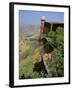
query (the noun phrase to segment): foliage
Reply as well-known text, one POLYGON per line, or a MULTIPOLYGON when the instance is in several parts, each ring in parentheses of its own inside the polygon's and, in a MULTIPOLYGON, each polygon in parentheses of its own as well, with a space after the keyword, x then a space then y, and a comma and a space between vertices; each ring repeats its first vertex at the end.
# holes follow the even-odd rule
POLYGON ((64 42, 64 32, 63 28, 61 28, 59 27, 56 31, 56 40, 57 44, 63 46, 64 42))
POLYGON ((59 27, 58 27, 56 31, 57 32, 52 32, 48 33, 48 37, 50 41, 51 44, 56 44, 53 46, 56 46, 56 48, 54 48, 55 58, 52 58, 52 61, 48 62, 50 64, 48 64, 50 72, 49 71, 50 75, 49 73, 50 77, 59 77, 64 76, 64 32, 63 28, 59 27), (55 35, 55 36, 54 37, 54 35, 55 35), (54 43, 51 43, 52 42, 54 43))
POLYGON ((56 53, 56 57, 52 59, 53 60, 48 62, 48 67, 50 71, 49 73, 51 76, 49 77, 59 77, 64 76, 64 58, 61 51, 61 50, 60 46, 59 48, 54 50, 54 53, 56 53))
POLYGON ((39 60, 40 58, 40 52, 39 52, 41 48, 41 46, 39 46, 38 42, 34 40, 33 39, 30 43, 29 41, 29 45, 28 43, 25 43, 25 41, 22 43, 20 45, 21 48, 20 49, 21 53, 20 51, 21 56, 20 54, 21 57, 19 67, 19 78, 22 79, 37 78, 52 77, 63 77, 64 75, 64 29, 60 27, 59 27, 55 30, 57 31, 54 31, 48 32, 48 36, 45 38, 47 38, 50 45, 52 45, 53 49, 54 47, 53 52, 53 56, 55 56, 51 58, 53 59, 48 61, 48 67, 49 71, 48 75, 45 71, 44 66, 43 66, 41 61, 39 60))
POLYGON ((54 44, 56 46, 63 45, 64 43, 64 29, 60 27, 59 27, 55 30, 57 31, 52 31, 48 33, 48 39, 49 43, 54 44))
POLYGON ((33 68, 32 70, 33 66, 33 62, 30 57, 27 57, 27 60, 24 60, 24 62, 22 61, 20 62, 19 69, 19 78, 21 79, 26 78, 30 78, 32 76, 30 76, 33 72, 33 68))

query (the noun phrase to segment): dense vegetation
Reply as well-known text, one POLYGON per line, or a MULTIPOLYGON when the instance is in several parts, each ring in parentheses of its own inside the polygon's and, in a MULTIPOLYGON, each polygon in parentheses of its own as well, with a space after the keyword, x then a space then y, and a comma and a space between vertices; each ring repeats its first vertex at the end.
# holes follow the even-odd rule
POLYGON ((50 77, 60 77, 64 76, 64 29, 60 27, 59 27, 55 30, 57 31, 52 31, 48 33, 47 38, 50 45, 54 48, 53 53, 52 60, 50 60, 48 61, 48 65, 49 73, 46 73, 44 66, 42 63, 42 61, 40 61, 40 53, 41 47, 38 41, 34 41, 34 40, 28 43, 28 45, 25 41, 21 41, 19 48, 20 46, 20 57, 19 72, 19 78, 22 79, 35 78, 50 77))
POLYGON ((53 77, 59 77, 64 76, 64 32, 63 28, 59 27, 58 27, 56 31, 57 32, 49 32, 48 35, 49 42, 54 46, 54 52, 56 55, 56 57, 51 60, 53 61, 49 62, 49 64, 50 73, 51 77, 55 76, 53 77))

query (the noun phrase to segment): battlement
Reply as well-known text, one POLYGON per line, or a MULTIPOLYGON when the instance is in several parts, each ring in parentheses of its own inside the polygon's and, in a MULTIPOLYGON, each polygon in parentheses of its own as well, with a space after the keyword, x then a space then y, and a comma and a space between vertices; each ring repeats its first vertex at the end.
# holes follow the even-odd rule
POLYGON ((57 31, 55 30, 59 27, 64 27, 64 23, 62 22, 57 21, 59 22, 47 22, 45 18, 46 17, 42 17, 41 19, 40 32, 44 34, 48 33, 50 31, 57 31))

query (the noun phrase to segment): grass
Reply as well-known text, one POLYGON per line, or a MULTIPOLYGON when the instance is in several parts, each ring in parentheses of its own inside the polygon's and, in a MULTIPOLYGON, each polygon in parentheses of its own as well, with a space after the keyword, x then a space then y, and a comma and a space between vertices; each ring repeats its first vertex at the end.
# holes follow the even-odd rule
POLYGON ((24 62, 21 62, 19 66, 20 76, 20 78, 22 78, 22 74, 23 75, 31 77, 31 75, 33 72, 33 66, 34 68, 33 62, 31 58, 32 57, 27 57, 25 61, 24 59, 24 62))
MULTIPOLYGON (((41 67, 43 66, 41 66, 42 64, 41 65, 39 58, 40 60, 40 52, 39 54, 40 50, 41 47, 39 46, 38 45, 35 41, 35 43, 33 42, 28 45, 30 45, 28 51, 26 53, 28 52, 29 54, 29 55, 25 57, 24 55, 26 55, 22 53, 23 55, 22 56, 26 58, 20 58, 19 71, 19 79, 23 79, 36 78, 40 78, 45 77, 45 73, 44 75, 43 71, 41 67)), ((24 49, 23 46, 22 49, 24 49)), ((21 56, 21 55, 20 54, 20 56, 21 56)))
POLYGON ((19 77, 20 79, 35 78, 38 77, 39 74, 36 72, 33 71, 33 68, 34 68, 34 63, 37 61, 35 59, 39 58, 37 56, 39 56, 37 53, 35 53, 36 49, 38 48, 38 43, 35 42, 35 41, 33 41, 29 43, 28 41, 27 45, 25 45, 26 44, 25 42, 24 43, 22 43, 23 45, 20 45, 20 48, 23 51, 24 49, 25 53, 21 52, 21 55, 20 55, 20 64, 19 64, 19 77), (28 46, 30 47, 27 49, 28 46), (28 55, 26 54, 25 53, 28 53, 28 55), (35 55, 37 58, 35 58, 35 55), (27 55, 26 57, 25 55, 27 55), (24 56, 25 58, 23 58, 24 56), (24 43, 25 43, 25 44, 24 43), (24 46, 24 47, 23 47, 24 46), (27 46, 27 47, 26 46, 27 46), (27 49, 27 50, 26 49, 27 49), (36 55, 37 54, 37 55, 36 55))
POLYGON ((19 48, 20 50, 19 57, 20 55, 19 70, 19 79, 24 79, 37 78, 52 77, 60 77, 64 76, 64 72, 63 74, 64 70, 63 71, 64 67, 64 54, 63 49, 64 51, 63 46, 64 41, 63 43, 64 38, 63 31, 59 30, 61 31, 58 30, 58 32, 56 32, 57 33, 59 34, 55 35, 55 34, 56 33, 54 32, 50 32, 50 38, 51 42, 49 42, 53 44, 55 40, 54 41, 55 37, 55 36, 57 36, 57 40, 55 41, 57 41, 57 45, 58 45, 57 49, 54 49, 52 56, 54 58, 50 61, 48 61, 48 68, 50 72, 49 73, 49 74, 46 73, 44 68, 42 64, 41 65, 41 60, 39 60, 40 58, 40 51, 42 47, 38 44, 40 43, 36 41, 31 39, 31 41, 26 41, 21 39, 20 42, 22 42, 18 44, 20 44, 19 48), (54 54, 58 53, 57 54, 57 55, 54 54))

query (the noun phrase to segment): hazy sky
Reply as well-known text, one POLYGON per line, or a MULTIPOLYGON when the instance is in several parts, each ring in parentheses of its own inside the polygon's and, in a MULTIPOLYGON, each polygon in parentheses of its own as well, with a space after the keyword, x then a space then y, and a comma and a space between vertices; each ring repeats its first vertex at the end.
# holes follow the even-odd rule
POLYGON ((19 22, 20 26, 27 25, 40 25, 40 21, 42 16, 45 16, 46 20, 46 21, 50 21, 55 22, 55 21, 60 22, 64 22, 64 13, 62 12, 55 12, 41 11, 32 11, 24 10, 20 10, 19 13, 19 22))

